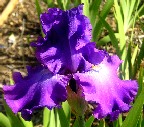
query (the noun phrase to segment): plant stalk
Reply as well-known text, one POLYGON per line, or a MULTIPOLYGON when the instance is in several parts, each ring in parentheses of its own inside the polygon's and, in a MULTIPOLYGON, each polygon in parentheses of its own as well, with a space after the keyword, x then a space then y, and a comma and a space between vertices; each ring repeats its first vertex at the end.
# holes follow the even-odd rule
POLYGON ((85 125, 84 116, 77 116, 77 118, 76 118, 79 126, 77 127, 85 127, 85 125))

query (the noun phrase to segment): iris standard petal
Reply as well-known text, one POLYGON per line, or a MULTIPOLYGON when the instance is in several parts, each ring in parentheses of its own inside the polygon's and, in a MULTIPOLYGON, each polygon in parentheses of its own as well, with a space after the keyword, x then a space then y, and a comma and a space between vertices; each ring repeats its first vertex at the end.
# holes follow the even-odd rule
POLYGON ((67 96, 66 88, 65 88, 69 80, 70 79, 66 76, 57 74, 55 75, 48 70, 41 66, 39 67, 32 68, 30 67, 27 68, 28 72, 28 76, 24 77, 22 77, 20 73, 17 72, 13 74, 13 77, 15 84, 11 86, 5 86, 3 87, 4 93, 4 98, 9 106, 12 110, 14 113, 21 112, 22 112, 22 116, 27 120, 30 120, 30 117, 34 109, 45 107, 49 108, 50 109, 54 107, 60 106, 60 103, 66 100, 67 96))
POLYGON ((138 85, 136 81, 134 80, 121 80, 119 77, 118 79, 117 70, 119 66, 122 61, 115 55, 113 56, 109 56, 105 57, 101 63, 92 67, 90 71, 83 73, 78 73, 74 74, 74 79, 76 80, 77 84, 81 85, 84 91, 85 99, 90 102, 95 103, 96 107, 95 105, 94 111, 93 113, 95 117, 99 119, 109 116, 111 120, 115 120, 118 117, 119 113, 125 112, 129 110, 131 106, 130 105, 137 93, 138 87, 138 85))
POLYGON ((40 62, 48 67, 50 71, 56 73, 59 71, 64 69, 65 71, 76 72, 79 65, 81 61, 84 61, 83 54, 83 52, 80 52, 82 48, 88 44, 90 42, 91 38, 91 31, 92 27, 91 27, 89 19, 82 14, 83 6, 84 5, 80 5, 77 7, 67 11, 63 11, 59 9, 55 8, 48 9, 48 13, 43 13, 40 18, 45 36, 44 38, 38 38, 37 42, 36 43, 32 43, 31 45, 36 47, 36 56, 37 58, 40 62))

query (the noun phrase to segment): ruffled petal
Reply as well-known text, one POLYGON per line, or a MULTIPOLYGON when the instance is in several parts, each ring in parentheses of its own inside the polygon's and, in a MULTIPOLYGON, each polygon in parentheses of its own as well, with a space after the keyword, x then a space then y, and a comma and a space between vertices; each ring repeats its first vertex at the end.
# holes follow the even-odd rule
POLYGON ((69 77, 62 75, 57 74, 55 75, 45 68, 44 68, 41 66, 33 68, 29 67, 27 68, 28 72, 28 76, 24 77, 22 77, 20 73, 17 72, 13 74, 13 77, 15 84, 11 86, 5 86, 3 87, 4 93, 4 98, 9 106, 12 110, 14 113, 21 112, 22 112, 22 116, 27 120, 30 120, 33 110, 39 108, 46 107, 50 109, 54 107, 56 107, 60 106, 60 103, 65 101, 67 97, 66 86, 69 80, 69 77))
POLYGON ((36 47, 36 56, 38 60, 49 68, 49 70, 55 73, 59 72, 61 70, 65 71, 76 72, 81 62, 84 61, 83 53, 81 49, 87 45, 90 42, 91 38, 91 27, 89 19, 82 14, 83 6, 84 5, 80 5, 77 7, 67 11, 63 11, 59 9, 55 8, 50 9, 49 8, 48 13, 45 13, 41 14, 41 19, 43 30, 46 36, 43 38, 38 38, 37 42, 36 43, 32 43, 31 45, 36 47))
POLYGON ((76 80, 77 84, 81 85, 84 91, 85 99, 90 102, 94 103, 96 105, 93 113, 95 117, 99 119, 109 116, 111 120, 115 120, 118 117, 119 113, 125 112, 129 110, 131 106, 130 105, 137 93, 138 87, 138 85, 136 81, 134 80, 122 80, 118 78, 117 74, 117 70, 119 66, 122 61, 116 56, 106 56, 100 64, 93 66, 93 67, 90 71, 83 73, 78 73, 74 74, 74 79, 76 80))
POLYGON ((49 32, 52 28, 54 26, 57 24, 59 24, 61 22, 61 18, 63 14, 63 11, 61 9, 57 8, 50 8, 49 10, 48 8, 48 13, 42 13, 40 16, 41 23, 42 25, 42 29, 45 35, 48 33, 46 32, 49 32))

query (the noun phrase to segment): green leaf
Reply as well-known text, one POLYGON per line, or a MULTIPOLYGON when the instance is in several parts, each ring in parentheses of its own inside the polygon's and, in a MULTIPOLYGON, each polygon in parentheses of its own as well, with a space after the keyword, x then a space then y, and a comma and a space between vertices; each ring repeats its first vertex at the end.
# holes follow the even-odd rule
POLYGON ((99 124, 98 127, 110 127, 106 124, 105 120, 106 119, 101 119, 99 124))
POLYGON ((144 72, 144 68, 142 67, 140 67, 139 74, 138 82, 139 86, 137 97, 139 95, 144 87, 143 84, 144 72))
POLYGON ((134 67, 134 70, 133 77, 135 77, 137 73, 137 71, 140 67, 141 61, 144 57, 144 39, 143 42, 140 48, 140 51, 137 57, 137 59, 136 63, 134 67))
POLYGON ((63 108, 59 109, 57 109, 58 115, 59 113, 59 118, 61 126, 62 127, 69 127, 70 125, 64 112, 63 108))
POLYGON ((46 127, 57 127, 56 124, 57 126, 57 121, 56 121, 54 109, 50 110, 46 108, 44 108, 43 115, 43 126, 46 127))
POLYGON ((9 120, 4 114, 0 112, 0 127, 11 127, 11 124, 9 120))
POLYGON ((63 0, 57 0, 57 2, 60 8, 64 10, 63 0))
POLYGON ((137 45, 134 50, 133 53, 131 61, 132 62, 132 66, 134 66, 135 60, 137 55, 138 49, 138 45, 137 45))
POLYGON ((143 16, 144 14, 144 4, 142 5, 141 5, 138 11, 139 16, 143 16))
POLYGON ((137 64, 138 68, 140 65, 141 61, 144 57, 144 39, 143 42, 141 46, 139 54, 137 58, 138 59, 137 64))
POLYGON ((68 122, 69 123, 70 123, 71 113, 70 107, 67 101, 66 101, 62 103, 62 107, 63 109, 68 122))
POLYGON ((63 0, 63 2, 64 10, 68 10, 71 4, 71 1, 69 0, 63 0))
POLYGON ((73 126, 71 127, 85 127, 85 125, 84 116, 77 116, 73 126))
MULTIPOLYGON (((109 35, 107 35, 105 36, 99 40, 97 41, 96 45, 99 46, 105 45, 109 42, 111 42, 111 39, 109 35)), ((114 36, 117 38, 119 38, 119 34, 118 33, 114 33, 114 36)))
POLYGON ((90 118, 86 121, 85 126, 86 127, 91 127, 92 124, 95 118, 93 117, 95 116, 90 116, 92 117, 88 117, 90 118))
POLYGON ((121 127, 122 123, 122 115, 120 114, 117 120, 113 121, 113 127, 121 127))
MULTIPOLYGON (((38 16, 40 22, 40 15, 42 12, 42 10, 38 0, 35 0, 35 3, 38 16)), ((44 36, 43 29, 42 31, 42 26, 40 25, 41 32, 42 36, 44 36)))
POLYGON ((93 27, 94 27, 95 22, 96 22, 99 11, 100 5, 102 1, 103 0, 94 0, 90 5, 90 20, 93 27))
POLYGON ((111 39, 112 44, 116 49, 118 56, 120 53, 118 45, 118 41, 116 37, 114 32, 107 22, 101 17, 100 16, 100 20, 106 29, 108 30, 110 39, 111 39))
POLYGON ((142 112, 143 105, 144 101, 144 87, 141 92, 137 98, 134 104, 133 105, 132 109, 130 111, 127 116, 122 125, 122 127, 129 127, 130 124, 130 127, 136 127, 137 124, 139 119, 142 112))
POLYGON ((126 54, 126 49, 125 51, 126 44, 125 37, 124 28, 122 16, 120 9, 120 5, 119 7, 118 2, 119 1, 115 0, 114 1, 115 5, 114 3, 115 7, 116 19, 118 24, 118 28, 120 40, 120 44, 121 58, 123 60, 125 60, 126 54), (124 53, 124 57, 123 55, 124 53))
POLYGON ((48 7, 50 8, 54 7, 54 1, 52 0, 45 0, 47 4, 48 7))
POLYGON ((131 52, 132 52, 131 49, 131 44, 130 42, 128 46, 127 57, 129 68, 129 80, 132 76, 132 62, 131 59, 132 61, 131 52))
POLYGON ((143 114, 141 112, 140 117, 139 119, 136 127, 144 127, 142 126, 141 125, 143 118, 143 114))
POLYGON ((141 123, 141 127, 144 127, 144 118, 141 123))
POLYGON ((81 4, 81 0, 76 0, 73 2, 74 6, 77 6, 81 4))
POLYGON ((51 111, 50 119, 50 123, 48 127, 56 127, 57 123, 56 119, 55 118, 55 113, 53 108, 51 111))
POLYGON ((40 19, 40 15, 42 12, 42 10, 38 0, 35 0, 36 9, 38 14, 38 18, 40 19))
POLYGON ((84 15, 87 15, 85 16, 90 17, 89 14, 89 0, 81 0, 81 4, 82 2, 84 4, 84 8, 83 9, 84 15))
POLYGON ((33 127, 33 122, 31 121, 26 121, 19 115, 20 120, 21 120, 25 127, 33 127))
POLYGON ((121 68, 120 69, 123 73, 124 74, 119 76, 122 78, 122 75, 124 80, 125 79, 129 79, 129 75, 128 64, 127 56, 126 43, 126 38, 124 30, 124 26, 122 14, 120 8, 120 6, 117 0, 114 0, 115 13, 115 17, 117 21, 118 29, 119 37, 120 41, 119 39, 120 44, 119 42, 120 51, 119 55, 120 59, 122 59, 124 61, 121 68))
POLYGON ((72 127, 79 127, 79 125, 77 119, 76 119, 72 127))
POLYGON ((49 127, 50 121, 51 111, 49 109, 45 108, 44 107, 43 114, 43 126, 45 127, 49 127))
MULTIPOLYGON (((106 17, 109 13, 111 8, 112 8, 114 1, 115 0, 109 0, 111 1, 107 1, 102 10, 100 14, 100 18, 101 16, 104 20, 106 17)), ((99 21, 94 25, 93 30, 93 41, 97 41, 98 40, 98 36, 100 35, 102 28, 102 24, 99 18, 99 21)))
POLYGON ((14 114, 5 102, 6 101, 2 101, 4 102, 4 106, 5 110, 10 122, 12 127, 26 127, 24 125, 18 117, 18 116, 14 114))
POLYGON ((128 28, 130 28, 133 23, 134 25, 135 20, 137 17, 140 11, 140 0, 127 0, 125 1, 120 1, 120 5, 122 9, 121 13, 124 15, 123 18, 124 25, 124 29, 125 33, 127 32, 128 28))

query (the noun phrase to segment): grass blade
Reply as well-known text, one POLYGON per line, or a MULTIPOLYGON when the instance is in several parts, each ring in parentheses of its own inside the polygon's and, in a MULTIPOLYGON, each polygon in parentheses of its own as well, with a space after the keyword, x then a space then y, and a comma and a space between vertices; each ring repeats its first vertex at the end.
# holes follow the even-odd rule
POLYGON ((64 111, 62 107, 61 109, 57 109, 57 111, 58 113, 61 126, 62 127, 69 127, 70 124, 69 123, 66 116, 64 111))
POLYGON ((83 11, 84 15, 87 15, 85 16, 90 17, 89 12, 89 1, 87 0, 81 0, 81 3, 85 4, 84 5, 83 11))
POLYGON ((134 50, 133 53, 131 61, 132 65, 133 67, 134 65, 137 54, 138 50, 138 45, 137 45, 134 50))
POLYGON ((57 2, 60 8, 64 10, 64 8, 63 1, 61 0, 57 0, 57 2))
POLYGON ((11 127, 11 124, 9 120, 4 114, 0 112, 0 127, 11 127))
POLYGON ((20 116, 19 115, 20 120, 21 120, 25 127, 33 127, 33 125, 32 121, 26 121, 20 116))
POLYGON ((94 25, 97 19, 96 19, 98 15, 101 2, 103 1, 101 0, 95 0, 91 3, 90 8, 90 20, 93 28, 94 26, 94 25))
POLYGON ((45 127, 49 127, 50 121, 51 111, 49 109, 45 108, 44 107, 43 114, 43 126, 45 127))
POLYGON ((62 107, 64 111, 65 115, 67 119, 68 123, 70 123, 71 114, 70 107, 67 101, 66 101, 62 103, 62 107))
POLYGON ((10 122, 12 127, 25 127, 23 123, 21 121, 11 110, 8 106, 4 100, 3 103, 4 101, 4 106, 5 110, 10 122))
MULTIPOLYGON (((115 0, 109 0, 111 1, 107 1, 103 8, 103 9, 100 14, 100 18, 101 16, 104 20, 108 14, 109 13, 111 8, 112 8, 114 1, 115 0)), ((94 25, 93 32, 93 41, 97 41, 98 40, 98 36, 100 35, 102 28, 102 24, 99 18, 99 21, 94 25)))
POLYGON ((137 59, 134 70, 133 77, 135 77, 138 69, 140 68, 141 61, 144 57, 144 39, 140 49, 139 56, 138 54, 137 59))
MULTIPOLYGON (((96 45, 99 46, 105 45, 109 42, 111 42, 111 39, 109 35, 107 35, 105 36, 98 41, 97 41, 96 45)), ((114 33, 114 36, 117 38, 119 38, 119 34, 118 33, 114 33)))
POLYGON ((35 0, 36 9, 38 14, 38 18, 40 19, 40 15, 42 12, 42 10, 38 0, 35 0))
POLYGON ((95 116, 90 116, 92 117, 88 117, 90 118, 86 121, 85 126, 86 127, 91 127, 92 124, 95 118, 93 117, 95 116))
POLYGON ((48 127, 56 127, 57 123, 56 119, 55 118, 55 113, 53 108, 51 111, 50 119, 50 123, 48 127))
POLYGON ((114 33, 114 32, 107 22, 101 17, 100 16, 100 20, 104 26, 109 32, 109 36, 111 40, 112 44, 116 49, 118 56, 120 53, 118 45, 118 41, 114 33))

